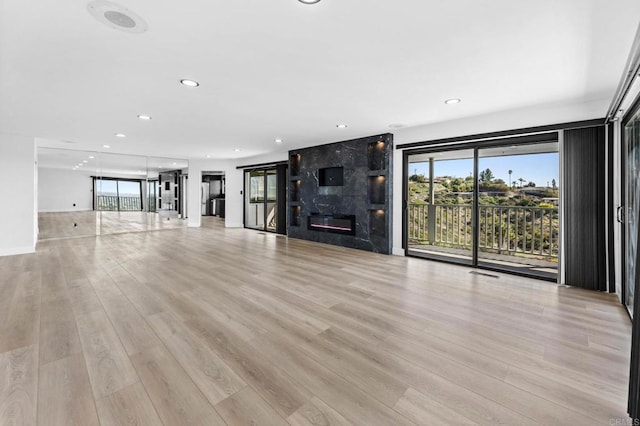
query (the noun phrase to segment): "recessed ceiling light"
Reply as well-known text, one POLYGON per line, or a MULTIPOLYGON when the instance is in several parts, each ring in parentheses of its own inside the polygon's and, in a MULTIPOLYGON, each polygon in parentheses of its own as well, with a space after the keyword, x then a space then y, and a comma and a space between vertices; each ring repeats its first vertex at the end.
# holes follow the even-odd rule
POLYGON ((109 149, 110 147, 110 145, 103 145, 103 148, 109 149))
POLYGON ((282 139, 278 139, 280 138, 276 139, 275 138, 275 143, 280 144, 283 142, 282 139))
POLYGON ((178 164, 175 162, 172 163, 174 166, 178 164))
POLYGON ((206 157, 207 158, 211 158, 211 155, 207 154, 206 157))
POLYGON ((189 87, 198 87, 199 85, 200 84, 196 81, 188 79, 183 79, 179 82, 183 85, 189 87))
POLYGON ((455 98, 451 98, 453 99, 448 99, 443 103, 448 104, 456 104, 461 102, 461 99, 455 98))
POLYGON ((336 127, 342 129, 347 128, 347 125, 345 124, 337 124, 336 127))
POLYGON ((300 2, 304 4, 315 4, 319 2, 321 0, 297 0, 300 2))
POLYGON ((85 163, 88 163, 88 160, 84 160, 81 162, 85 163))
POLYGON ((92 156, 87 157, 90 159, 94 159, 96 157, 92 156))
POLYGON ((136 116, 138 117, 136 118, 139 118, 141 120, 147 120, 147 121, 152 119, 152 117, 148 115, 144 115, 140 114, 136 116))
POLYGON ((239 152, 242 150, 238 148, 237 148, 233 150, 235 151, 233 152, 239 152))
POLYGON ((114 136, 120 138, 125 138, 126 136, 125 134, 121 133, 115 133, 114 136))

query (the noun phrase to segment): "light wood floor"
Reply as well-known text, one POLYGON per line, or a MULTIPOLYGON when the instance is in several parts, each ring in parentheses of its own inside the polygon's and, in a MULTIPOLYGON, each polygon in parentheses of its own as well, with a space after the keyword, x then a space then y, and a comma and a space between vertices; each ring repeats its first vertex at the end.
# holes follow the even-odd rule
POLYGON ((50 212, 42 212, 38 213, 39 240, 62 238, 70 238, 133 232, 140 232, 153 230, 183 228, 187 226, 187 221, 179 218, 176 211, 161 210, 153 213, 149 212, 133 211, 129 212, 105 211, 50 212))
POLYGON ((627 316, 611 296, 505 275, 494 278, 470 273, 469 269, 422 260, 374 254, 240 229, 224 229, 218 219, 205 217, 205 227, 40 242, 36 254, 0 258, 0 425, 98 425, 263 424, 267 425, 542 424, 610 425, 610 418, 625 417, 630 326, 627 316))

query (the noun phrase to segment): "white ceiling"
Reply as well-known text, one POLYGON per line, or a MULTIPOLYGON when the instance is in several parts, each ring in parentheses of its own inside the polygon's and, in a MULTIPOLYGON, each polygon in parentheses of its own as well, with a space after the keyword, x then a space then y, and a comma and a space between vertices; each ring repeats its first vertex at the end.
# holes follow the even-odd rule
POLYGON ((109 143, 111 152, 189 158, 235 159, 391 131, 389 124, 422 125, 516 108, 601 101, 603 117, 624 67, 640 16, 640 3, 636 0, 367 0, 324 0, 313 6, 293 0, 180 1, 118 0, 146 20, 150 29, 141 35, 116 31, 98 22, 87 12, 87 1, 0 0, 0 131, 42 138, 41 145, 94 151, 109 143), (181 77, 200 81, 199 88, 187 88, 179 84, 181 77), (462 98, 460 105, 444 105, 447 98, 462 98), (151 114, 152 121, 137 120, 136 114, 151 114), (116 132, 126 133, 127 139, 114 138, 116 132), (348 123, 348 129, 335 128, 338 123, 348 123), (284 139, 282 146, 274 143, 275 137, 284 139))
POLYGON ((188 161, 179 159, 164 158, 82 151, 42 147, 38 147, 38 166, 42 168, 56 168, 99 176, 108 176, 112 177, 123 175, 156 178, 160 172, 188 169, 188 161))

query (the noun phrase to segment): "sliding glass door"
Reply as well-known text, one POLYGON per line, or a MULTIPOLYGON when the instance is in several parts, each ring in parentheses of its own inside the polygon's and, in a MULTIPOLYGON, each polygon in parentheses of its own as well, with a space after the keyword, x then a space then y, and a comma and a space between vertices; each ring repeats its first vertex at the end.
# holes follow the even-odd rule
POLYGON ((638 221, 640 213, 640 109, 638 109, 624 122, 623 147, 622 153, 623 158, 624 205, 626 206, 623 217, 624 238, 623 277, 623 296, 624 302, 631 316, 633 316, 633 306, 638 272, 636 264, 636 259, 638 247, 638 221))
POLYGON ((519 145, 490 148, 478 150, 479 187, 478 206, 478 265, 553 279, 557 278, 559 249, 559 188, 559 163, 558 144, 554 142, 543 144, 519 145))
POLYGON ((253 170, 245 172, 245 227, 255 229, 276 232, 278 217, 278 210, 277 187, 278 183, 277 174, 277 169, 266 169, 262 170, 253 170))
POLYGON ((409 156, 408 164, 409 170, 408 186, 409 198, 407 207, 408 253, 415 255, 467 264, 473 264, 473 245, 474 165, 474 149, 428 152, 409 156))
POLYGON ((142 199, 142 180, 111 179, 113 178, 95 178, 96 205, 96 210, 101 211, 143 211, 142 199))
POLYGON ((486 148, 478 146, 467 149, 423 150, 408 154, 405 165, 407 180, 406 184, 405 245, 408 255, 508 271, 555 280, 558 272, 559 242, 559 159, 557 142, 516 145, 494 145, 486 148))

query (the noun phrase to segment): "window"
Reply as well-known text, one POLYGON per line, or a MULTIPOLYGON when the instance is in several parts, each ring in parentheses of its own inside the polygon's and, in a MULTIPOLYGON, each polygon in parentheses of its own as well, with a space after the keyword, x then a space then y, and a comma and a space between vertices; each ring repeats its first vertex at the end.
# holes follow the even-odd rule
POLYGON ((142 199, 141 182, 138 180, 132 180, 101 178, 94 178, 94 184, 96 197, 95 210, 104 211, 142 211, 142 199))

